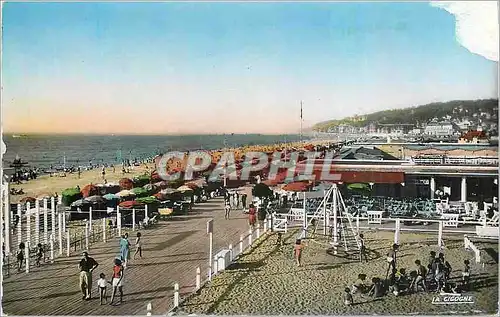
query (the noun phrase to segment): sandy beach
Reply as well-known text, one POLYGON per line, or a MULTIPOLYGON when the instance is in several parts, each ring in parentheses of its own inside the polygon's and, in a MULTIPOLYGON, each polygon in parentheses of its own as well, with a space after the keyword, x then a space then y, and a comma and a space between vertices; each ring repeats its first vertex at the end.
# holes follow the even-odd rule
MULTIPOLYGON (((447 240, 447 248, 443 252, 453 268, 452 279, 460 279, 464 259, 470 259, 472 264, 471 279, 475 289, 470 294, 474 296, 475 304, 443 305, 431 304, 435 293, 421 293, 397 297, 391 294, 387 295, 376 301, 371 298, 354 295, 355 305, 349 307, 344 305, 342 301, 343 290, 355 282, 359 273, 367 274, 367 280, 375 276, 384 278, 387 267, 385 255, 392 244, 394 234, 374 231, 365 232, 366 245, 369 250, 369 263, 360 263, 340 250, 336 256, 327 251, 328 244, 318 239, 308 242, 304 250, 302 267, 296 267, 292 258, 292 244, 297 234, 297 231, 286 234, 286 246, 279 248, 276 244, 276 236, 271 236, 260 243, 202 289, 199 294, 187 299, 181 306, 180 314, 266 315, 343 314, 355 315, 360 314, 422 314, 465 313, 469 314, 492 313, 497 312, 498 292, 498 265, 490 256, 484 256, 486 263, 484 269, 479 265, 474 264, 473 254, 464 250, 463 239, 458 235, 455 241, 447 240)), ((401 235, 401 248, 398 258, 398 266, 413 270, 415 266, 414 261, 420 259, 425 262, 430 251, 439 251, 434 241, 424 234, 412 234, 406 233, 401 235)), ((498 246, 495 242, 481 245, 498 251, 498 246)))
MULTIPOLYGON (((82 188, 90 183, 97 184, 103 183, 102 173, 102 168, 97 168, 95 169, 81 172, 80 178, 78 177, 78 173, 66 173, 66 177, 43 175, 40 176, 36 179, 25 182, 19 185, 15 184, 11 184, 11 188, 19 189, 22 188, 25 194, 21 195, 11 195, 10 198, 12 203, 16 203, 25 197, 32 197, 36 198, 40 195, 45 194, 53 195, 57 192, 59 196, 62 191, 68 188, 79 186, 82 188)), ((116 165, 114 174, 112 167, 106 168, 106 173, 105 178, 108 183, 117 183, 122 177, 130 178, 147 173, 149 173, 154 170, 154 163, 150 163, 146 164, 142 164, 129 169, 129 173, 122 174, 121 165, 116 165)))

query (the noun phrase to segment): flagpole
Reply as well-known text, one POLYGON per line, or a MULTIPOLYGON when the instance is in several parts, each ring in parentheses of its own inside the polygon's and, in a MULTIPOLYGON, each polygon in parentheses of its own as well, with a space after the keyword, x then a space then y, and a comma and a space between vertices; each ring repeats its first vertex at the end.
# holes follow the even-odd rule
POLYGON ((300 105, 300 143, 302 143, 302 132, 303 116, 303 104, 301 100, 300 105))

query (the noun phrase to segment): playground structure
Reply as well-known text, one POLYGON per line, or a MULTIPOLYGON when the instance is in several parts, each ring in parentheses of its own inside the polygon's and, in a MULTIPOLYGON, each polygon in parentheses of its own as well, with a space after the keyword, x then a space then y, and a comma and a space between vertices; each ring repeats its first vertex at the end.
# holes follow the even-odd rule
POLYGON ((325 190, 322 199, 318 205, 308 203, 307 193, 302 193, 302 198, 303 206, 299 212, 293 208, 286 214, 275 213, 271 214, 273 230, 286 232, 289 227, 302 227, 300 238, 305 239, 314 239, 318 233, 318 228, 322 228, 322 235, 328 239, 336 254, 339 246, 343 247, 346 253, 353 251, 359 252, 359 229, 354 227, 354 217, 348 212, 342 196, 336 184, 333 184, 329 189, 325 190))
POLYGON ((275 212, 271 215, 273 230, 286 232, 289 228, 302 227, 301 238, 312 239, 317 235, 318 228, 323 228, 322 234, 330 239, 336 255, 338 245, 342 246, 346 252, 359 249, 359 236, 360 230, 385 230, 394 231, 394 243, 399 243, 400 232, 432 232, 437 233, 437 245, 441 248, 445 247, 443 234, 465 234, 471 237, 494 239, 499 239, 499 221, 498 212, 495 212, 492 218, 487 218, 483 210, 478 218, 465 217, 458 213, 442 213, 439 218, 429 218, 423 219, 399 217, 384 218, 384 211, 376 210, 366 210, 366 216, 361 216, 358 211, 354 217, 351 209, 347 207, 337 186, 333 184, 329 189, 325 191, 319 204, 311 203, 311 197, 310 193, 300 193, 302 209, 298 207, 297 201, 287 214, 275 212))

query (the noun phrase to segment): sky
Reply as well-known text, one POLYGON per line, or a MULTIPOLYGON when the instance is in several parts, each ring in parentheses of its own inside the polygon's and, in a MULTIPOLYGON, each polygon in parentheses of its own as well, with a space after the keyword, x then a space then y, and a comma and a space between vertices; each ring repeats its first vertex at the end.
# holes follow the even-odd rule
POLYGON ((454 14, 425 2, 405 3, 206 3, 104 3, 89 2, 85 3, 3 3, 3 85, 2 118, 4 131, 27 133, 134 133, 157 134, 202 133, 291 133, 300 131, 300 101, 303 101, 303 126, 308 127, 317 122, 381 110, 413 106, 430 102, 466 99, 496 98, 498 94, 497 63, 467 49, 457 41, 454 14))

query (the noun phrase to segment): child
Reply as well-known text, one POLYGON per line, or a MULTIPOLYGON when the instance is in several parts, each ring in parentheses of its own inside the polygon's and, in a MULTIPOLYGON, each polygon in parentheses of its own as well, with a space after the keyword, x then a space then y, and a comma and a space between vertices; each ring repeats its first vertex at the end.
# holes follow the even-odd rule
POLYGON ((372 296, 376 298, 383 296, 383 292, 381 283, 379 278, 375 277, 373 277, 372 280, 372 285, 370 291, 368 292, 368 296, 372 296))
POLYGON ((344 304, 348 306, 352 305, 353 303, 353 298, 351 294, 350 290, 347 286, 344 291, 344 304))
POLYGON ((352 287, 352 294, 361 293, 361 294, 366 293, 367 289, 367 287, 365 283, 366 277, 366 275, 364 274, 358 274, 358 278, 356 282, 352 287))
POLYGON ((418 292, 418 286, 421 285, 425 292, 427 291, 426 282, 425 277, 426 279, 427 272, 426 268, 422 265, 420 260, 416 260, 415 263, 417 268, 416 275, 412 281, 410 288, 411 288, 416 292, 418 292))
POLYGON ((297 239, 294 246, 294 257, 296 261, 298 267, 302 266, 301 265, 301 256, 303 247, 301 241, 301 239, 297 239))
POLYGON ((277 238, 276 245, 283 246, 282 233, 280 232, 277 233, 277 238))
POLYGON ((364 240, 364 236, 363 234, 359 234, 359 242, 360 258, 360 262, 362 262, 364 258, 367 263, 368 261, 366 254, 366 249, 364 240))
POLYGON ((20 272, 21 271, 23 262, 24 262, 25 256, 24 252, 25 248, 25 245, 22 241, 19 245, 19 249, 17 255, 18 272, 20 272))
POLYGON ((133 257, 135 261, 135 259, 137 254, 139 254, 139 257, 142 258, 142 247, 141 234, 139 231, 137 234, 136 242, 135 240, 136 250, 133 257))
POLYGON ((225 219, 229 219, 229 215, 231 210, 231 205, 227 202, 226 201, 225 208, 225 219))
POLYGON ((107 282, 105 279, 105 275, 106 274, 102 273, 100 274, 100 278, 97 282, 98 287, 99 291, 100 301, 100 305, 103 305, 103 299, 106 304, 107 304, 106 288, 107 282))
POLYGON ((40 263, 43 257, 44 253, 43 247, 41 243, 38 243, 37 247, 36 258, 36 266, 39 267, 40 265, 40 263))

